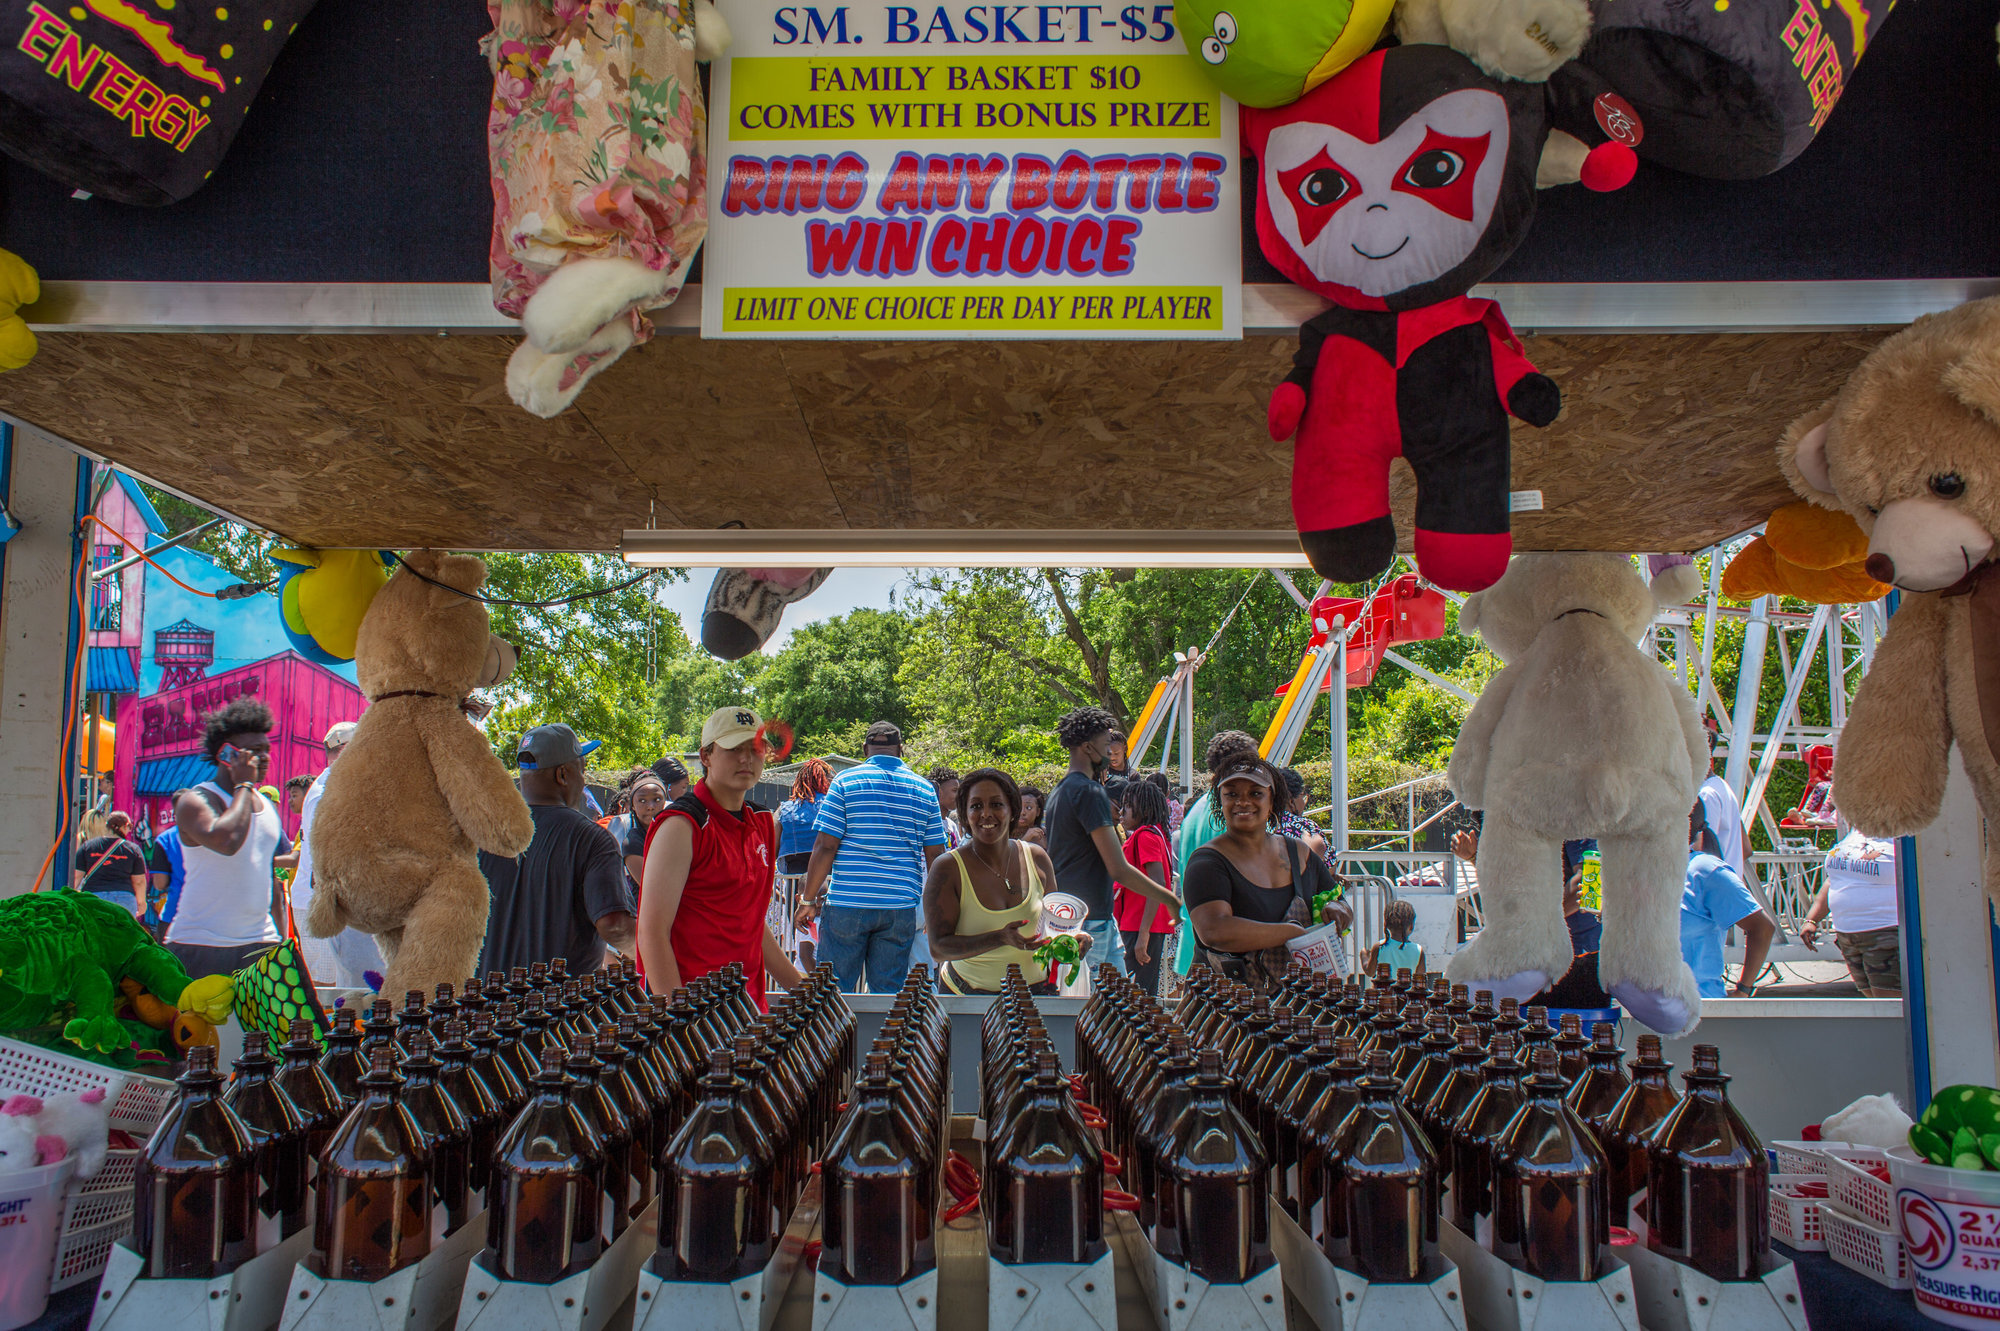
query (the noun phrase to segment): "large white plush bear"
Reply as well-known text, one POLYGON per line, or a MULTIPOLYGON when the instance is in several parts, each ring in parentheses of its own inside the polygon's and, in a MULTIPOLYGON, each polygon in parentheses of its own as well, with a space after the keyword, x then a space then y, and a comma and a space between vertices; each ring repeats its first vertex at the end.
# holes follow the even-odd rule
POLYGON ((1707 768, 1707 742, 1691 697, 1661 665, 1635 647, 1657 609, 1653 592, 1623 555, 1558 553, 1517 555, 1495 586, 1467 598, 1458 618, 1461 631, 1476 631, 1506 665, 1488 684, 1461 730, 1450 761, 1447 781, 1462 804, 1485 813, 1476 862, 1486 927, 1448 965, 1450 980, 1524 999, 1566 972, 1574 958, 1562 911, 1561 843, 1569 838, 1597 837, 1602 858, 1603 924, 1599 980, 1633 1016, 1663 1035, 1681 1035, 1699 1022, 1700 1001, 1695 979, 1679 952, 1679 914, 1688 857, 1690 811, 1707 768))

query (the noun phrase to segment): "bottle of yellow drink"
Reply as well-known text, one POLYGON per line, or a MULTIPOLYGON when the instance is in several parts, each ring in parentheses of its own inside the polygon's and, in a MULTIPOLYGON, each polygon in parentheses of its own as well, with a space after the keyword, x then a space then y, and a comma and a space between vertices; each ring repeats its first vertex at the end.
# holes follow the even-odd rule
POLYGON ((1601 879, 1602 875, 1601 856, 1596 848, 1584 852, 1579 863, 1581 877, 1580 900, 1582 908, 1594 912, 1602 910, 1602 896, 1601 879))

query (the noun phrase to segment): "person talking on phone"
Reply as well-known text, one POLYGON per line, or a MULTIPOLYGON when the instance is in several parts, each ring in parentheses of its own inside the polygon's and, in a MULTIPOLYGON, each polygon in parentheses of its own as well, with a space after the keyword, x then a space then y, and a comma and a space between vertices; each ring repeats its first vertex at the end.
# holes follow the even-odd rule
POLYGON ((290 851, 275 803, 257 792, 270 765, 273 716, 268 706, 255 698, 241 697, 204 717, 204 753, 215 766, 213 777, 180 793, 173 808, 182 848, 184 879, 165 944, 192 977, 236 971, 281 938, 274 919, 273 859, 290 851))

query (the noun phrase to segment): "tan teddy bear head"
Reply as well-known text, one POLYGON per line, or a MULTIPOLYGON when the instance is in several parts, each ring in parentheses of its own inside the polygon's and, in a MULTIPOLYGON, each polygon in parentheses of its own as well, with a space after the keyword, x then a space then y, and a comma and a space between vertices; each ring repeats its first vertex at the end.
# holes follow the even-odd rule
POLYGON ((1514 556, 1502 578, 1488 589, 1468 596, 1458 614, 1460 632, 1477 632, 1491 650, 1505 662, 1519 660, 1546 626, 1567 614, 1595 614, 1611 622, 1625 639, 1636 642, 1652 619, 1657 607, 1653 593, 1626 556, 1600 553, 1531 553, 1514 556))
POLYGON ((1957 582, 1992 553, 2000 523, 2000 298, 1990 298, 1924 317, 1879 344, 1853 372, 1833 401, 1793 422, 1780 448, 1780 464, 1797 494, 1815 504, 1848 512, 1868 536, 1867 575, 1910 591, 1935 591, 1957 582))
POLYGON ((358 631, 356 650, 357 681, 371 700, 399 691, 420 691, 456 700, 502 681, 510 674, 516 659, 515 649, 490 633, 487 607, 473 596, 486 578, 486 564, 476 557, 415 550, 402 557, 401 565, 372 601, 358 631))

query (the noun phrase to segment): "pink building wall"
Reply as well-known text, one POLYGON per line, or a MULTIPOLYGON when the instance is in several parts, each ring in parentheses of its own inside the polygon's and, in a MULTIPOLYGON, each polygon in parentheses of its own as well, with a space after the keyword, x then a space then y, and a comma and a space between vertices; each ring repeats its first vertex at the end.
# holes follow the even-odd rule
MULTIPOLYGON (((120 697, 116 718, 118 737, 113 776, 114 805, 160 830, 174 821, 167 794, 141 796, 134 792, 138 764, 166 759, 199 758, 203 753, 202 716, 247 693, 262 699, 272 708, 277 723, 271 735, 272 760, 266 781, 282 789, 287 779, 298 774, 315 775, 325 767, 324 734, 334 723, 358 719, 366 703, 357 685, 288 649, 269 658, 152 695, 120 697)), ((212 777, 212 767, 189 761, 190 783, 212 777)), ((288 833, 297 831, 290 817, 285 819, 288 833)))

